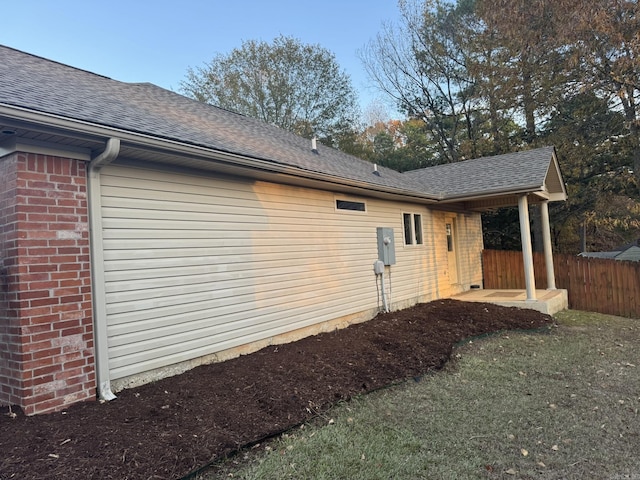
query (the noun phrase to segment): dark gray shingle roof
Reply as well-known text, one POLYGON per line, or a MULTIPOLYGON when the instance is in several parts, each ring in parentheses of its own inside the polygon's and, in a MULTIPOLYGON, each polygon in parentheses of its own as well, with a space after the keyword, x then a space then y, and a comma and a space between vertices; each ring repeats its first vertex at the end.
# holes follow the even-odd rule
POLYGON ((381 190, 398 192, 435 199, 447 199, 526 188, 534 189, 543 185, 553 151, 552 147, 493 157, 489 157, 403 173, 378 166, 379 175, 375 175, 371 163, 318 144, 318 154, 311 152, 311 141, 261 121, 198 102, 148 83, 124 83, 0 45, 0 105, 12 106, 134 133, 260 160, 319 174, 328 175, 381 190))
POLYGON ((454 198, 492 192, 500 192, 543 187, 554 150, 554 147, 544 147, 526 151, 482 158, 406 172, 405 174, 421 185, 427 191, 441 195, 446 198, 454 198))
POLYGON ((419 188, 399 172, 382 167, 378 168, 380 175, 373 175, 373 164, 333 149, 318 144, 319 155, 311 152, 311 141, 261 121, 198 102, 148 83, 124 83, 9 48, 0 45, 0 103, 21 107, 36 111, 152 136, 294 167, 378 186, 417 192, 419 188))

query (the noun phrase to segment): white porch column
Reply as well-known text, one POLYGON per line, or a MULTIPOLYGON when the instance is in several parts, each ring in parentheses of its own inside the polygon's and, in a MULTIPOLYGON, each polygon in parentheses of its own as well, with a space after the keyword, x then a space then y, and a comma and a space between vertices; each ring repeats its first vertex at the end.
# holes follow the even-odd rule
POLYGON ((527 195, 523 195, 518 198, 518 203, 520 226, 525 278, 527 301, 536 301, 535 286, 535 280, 533 264, 533 258, 531 236, 528 207, 527 195))
POLYGON ((540 205, 542 225, 543 243, 545 263, 547 275, 547 290, 556 290, 555 277, 554 269, 552 248, 550 232, 549 214, 548 207, 548 201, 544 200, 540 205))

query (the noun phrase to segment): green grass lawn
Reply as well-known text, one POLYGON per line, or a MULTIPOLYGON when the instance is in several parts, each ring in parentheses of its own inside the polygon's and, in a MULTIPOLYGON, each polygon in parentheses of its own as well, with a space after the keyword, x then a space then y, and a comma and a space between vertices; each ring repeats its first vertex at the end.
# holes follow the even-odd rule
POLYGON ((455 351, 455 360, 445 370, 422 379, 360 397, 340 405, 312 424, 307 424, 277 439, 257 446, 209 469, 199 479, 233 478, 238 479, 471 479, 479 478, 514 479, 640 479, 640 321, 585 312, 567 311, 557 315, 558 326, 549 333, 508 333, 471 342, 455 351))

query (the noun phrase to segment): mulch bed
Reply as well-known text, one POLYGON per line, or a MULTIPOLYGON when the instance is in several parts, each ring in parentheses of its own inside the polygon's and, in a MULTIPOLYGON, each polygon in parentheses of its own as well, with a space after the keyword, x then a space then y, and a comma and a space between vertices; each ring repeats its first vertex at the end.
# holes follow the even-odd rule
POLYGON ((381 314, 371 321, 288 344, 268 347, 255 353, 221 363, 198 367, 184 374, 120 392, 117 399, 109 403, 87 402, 73 406, 62 412, 40 416, 11 418, 5 406, 0 417, 0 479, 177 479, 250 443, 276 434, 312 418, 336 402, 441 368, 449 359, 454 346, 464 339, 503 330, 540 328, 552 324, 552 317, 530 310, 500 307, 492 304, 440 300, 396 312, 381 314))

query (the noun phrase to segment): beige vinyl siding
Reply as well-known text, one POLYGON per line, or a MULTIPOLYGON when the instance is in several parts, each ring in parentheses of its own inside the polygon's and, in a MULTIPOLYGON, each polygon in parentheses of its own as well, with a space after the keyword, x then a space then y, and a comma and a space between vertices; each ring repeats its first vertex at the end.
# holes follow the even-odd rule
POLYGON ((374 313, 377 307, 376 279, 372 266, 377 257, 376 227, 394 227, 397 264, 388 269, 394 308, 439 297, 438 275, 432 235, 433 223, 432 213, 424 206, 359 197, 244 179, 159 171, 111 165, 101 172, 101 192, 109 363, 111 379, 121 378, 215 353, 311 325, 366 311, 374 313), (403 246, 402 211, 422 214, 424 245, 403 246), (366 212, 336 210, 336 197, 366 202, 366 212))

